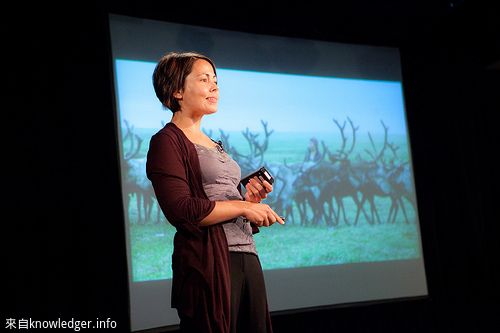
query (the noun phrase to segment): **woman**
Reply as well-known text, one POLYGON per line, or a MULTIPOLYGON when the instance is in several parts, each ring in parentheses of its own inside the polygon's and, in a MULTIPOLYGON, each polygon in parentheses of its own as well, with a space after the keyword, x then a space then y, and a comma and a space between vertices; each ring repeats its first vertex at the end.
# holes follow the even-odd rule
POLYGON ((160 59, 153 73, 153 83, 156 94, 162 104, 173 112, 172 121, 152 137, 147 158, 147 174, 152 183, 160 206, 167 219, 176 229, 172 262, 173 275, 172 290, 172 306, 178 310, 181 330, 187 332, 272 332, 271 324, 268 310, 263 276, 252 235, 262 226, 271 226, 274 222, 285 223, 268 205, 259 203, 272 191, 272 184, 253 179, 247 184, 244 199, 241 195, 239 165, 224 152, 223 148, 201 131, 202 118, 217 111, 219 94, 215 65, 208 57, 195 53, 168 53, 160 59))

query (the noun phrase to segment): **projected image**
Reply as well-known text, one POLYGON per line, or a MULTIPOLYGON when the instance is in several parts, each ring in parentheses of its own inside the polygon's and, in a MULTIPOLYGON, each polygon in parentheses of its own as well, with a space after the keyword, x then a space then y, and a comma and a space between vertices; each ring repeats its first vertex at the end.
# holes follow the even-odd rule
MULTIPOLYGON (((275 178, 274 190, 264 202, 286 218, 286 224, 263 228, 255 238, 264 270, 420 258, 420 248, 417 211, 401 82, 337 78, 248 71, 217 68, 220 91, 219 111, 204 118, 204 132, 215 140, 221 140, 227 153, 240 165, 243 176, 265 165, 275 178)), ((146 154, 151 136, 171 120, 171 112, 164 109, 155 96, 151 81, 155 63, 123 60, 115 60, 118 109, 121 132, 122 168, 125 211, 129 229, 133 282, 171 278, 171 257, 175 230, 161 213, 145 171, 146 154)))

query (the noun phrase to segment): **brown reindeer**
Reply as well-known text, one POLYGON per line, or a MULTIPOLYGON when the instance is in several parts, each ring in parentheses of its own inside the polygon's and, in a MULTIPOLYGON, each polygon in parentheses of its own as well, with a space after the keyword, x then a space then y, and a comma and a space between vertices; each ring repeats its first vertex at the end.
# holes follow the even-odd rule
POLYGON ((354 168, 356 176, 360 181, 359 191, 361 192, 361 206, 363 207, 366 201, 368 201, 370 208, 370 217, 366 220, 372 225, 374 222, 381 223, 375 202, 375 196, 386 197, 390 195, 390 186, 387 181, 387 177, 381 164, 387 145, 387 140, 389 128, 385 125, 383 121, 380 121, 384 130, 384 142, 381 149, 377 151, 372 135, 368 131, 368 136, 373 152, 366 150, 366 153, 372 158, 367 161, 361 161, 355 164, 354 168))
POLYGON ((335 218, 334 222, 335 226, 339 223, 342 213, 345 224, 349 225, 350 223, 346 215, 343 198, 351 197, 356 206, 356 214, 354 224, 358 221, 361 210, 366 217, 368 217, 358 197, 358 192, 360 184, 359 180, 355 175, 349 157, 353 151, 356 144, 356 133, 359 127, 355 127, 351 119, 347 117, 352 133, 352 138, 351 145, 347 151, 346 148, 348 139, 345 133, 346 121, 342 125, 335 119, 333 119, 341 134, 341 146, 335 154, 331 153, 326 146, 324 147, 332 164, 332 176, 322 183, 320 198, 320 202, 325 202, 330 206, 328 218, 335 218), (334 198, 337 205, 338 212, 335 215, 332 199, 334 198))
POLYGON ((416 205, 412 181, 412 176, 410 166, 408 161, 396 163, 395 161, 398 159, 397 152, 398 147, 393 144, 387 144, 393 155, 393 158, 388 165, 384 162, 384 167, 386 171, 388 181, 391 187, 391 210, 388 218, 388 222, 395 223, 397 215, 400 207, 404 217, 405 222, 409 223, 408 217, 403 199, 404 198, 408 201, 416 213, 416 205), (390 217, 392 212, 392 218, 390 217))
MULTIPOLYGON (((140 151, 143 140, 134 132, 134 128, 125 119, 126 132, 123 138, 123 145, 128 144, 128 151, 124 153, 123 159, 124 161, 124 181, 123 185, 125 204, 127 214, 129 214, 130 198, 135 197, 136 201, 137 223, 142 224, 150 220, 152 209, 156 205, 157 211, 156 223, 158 223, 161 215, 157 203, 152 186, 146 175, 146 158, 140 157, 140 151)), ((129 221, 132 221, 131 216, 129 215, 129 221)))

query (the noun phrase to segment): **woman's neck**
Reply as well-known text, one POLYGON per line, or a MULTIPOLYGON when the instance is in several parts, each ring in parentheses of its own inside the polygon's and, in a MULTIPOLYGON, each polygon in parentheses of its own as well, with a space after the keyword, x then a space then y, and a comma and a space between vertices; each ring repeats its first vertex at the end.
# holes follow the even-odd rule
POLYGON ((182 130, 193 134, 197 134, 201 133, 201 123, 202 117, 198 117, 198 118, 187 115, 185 115, 182 111, 178 111, 173 114, 171 121, 173 123, 182 130))

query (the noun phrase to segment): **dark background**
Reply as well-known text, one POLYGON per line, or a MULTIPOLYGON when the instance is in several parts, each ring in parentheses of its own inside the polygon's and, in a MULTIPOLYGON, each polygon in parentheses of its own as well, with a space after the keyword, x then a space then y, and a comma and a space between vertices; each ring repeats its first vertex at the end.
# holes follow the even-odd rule
POLYGON ((112 84, 111 61, 107 15, 111 13, 240 31, 350 43, 400 47, 404 89, 411 139, 425 261, 430 296, 420 299, 369 303, 273 314, 274 332, 453 332, 459 329, 471 332, 483 332, 489 324, 497 326, 494 309, 499 306, 498 275, 499 262, 498 161, 499 128, 496 121, 500 106, 500 14, 490 1, 355 0, 340 4, 311 1, 278 5, 252 3, 228 4, 206 2, 180 5, 171 2, 136 1, 74 1, 57 5, 20 3, 2 13, 4 44, 4 83, 9 88, 2 93, 5 103, 2 126, 4 137, 4 187, 2 245, 2 276, 7 278, 2 299, 2 326, 7 318, 96 320, 110 318, 118 323, 119 331, 129 331, 127 267, 112 84))

